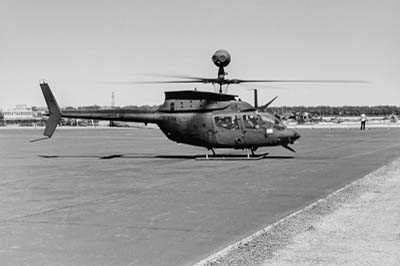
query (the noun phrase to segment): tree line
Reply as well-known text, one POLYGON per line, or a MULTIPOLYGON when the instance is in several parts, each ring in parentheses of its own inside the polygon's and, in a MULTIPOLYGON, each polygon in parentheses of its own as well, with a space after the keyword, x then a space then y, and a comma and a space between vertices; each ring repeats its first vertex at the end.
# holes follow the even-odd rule
POLYGON ((292 113, 294 114, 300 112, 306 112, 310 113, 314 115, 323 116, 359 116, 363 113, 369 116, 388 116, 393 114, 400 115, 400 107, 394 106, 384 105, 379 106, 341 106, 337 107, 329 106, 292 106, 270 107, 269 106, 268 111, 273 113, 282 114, 292 113))

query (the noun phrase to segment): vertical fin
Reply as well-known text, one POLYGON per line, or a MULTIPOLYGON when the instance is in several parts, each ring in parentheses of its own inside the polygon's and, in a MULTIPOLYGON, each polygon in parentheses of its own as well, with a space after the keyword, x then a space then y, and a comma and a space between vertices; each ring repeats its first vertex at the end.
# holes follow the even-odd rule
POLYGON ((51 91, 50 88, 46 82, 41 82, 40 85, 42 91, 49 111, 49 117, 47 121, 46 122, 46 127, 43 134, 44 135, 50 138, 53 134, 58 124, 61 119, 62 115, 61 111, 54 96, 51 91))

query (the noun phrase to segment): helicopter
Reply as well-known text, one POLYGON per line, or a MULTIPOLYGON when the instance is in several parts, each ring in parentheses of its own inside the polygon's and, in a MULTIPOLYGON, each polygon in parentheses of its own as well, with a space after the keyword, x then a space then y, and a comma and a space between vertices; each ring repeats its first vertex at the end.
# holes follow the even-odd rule
POLYGON ((211 59, 218 68, 217 78, 207 78, 180 76, 180 80, 128 82, 122 83, 135 84, 164 83, 207 83, 219 86, 219 92, 210 92, 194 90, 172 91, 165 91, 165 102, 154 112, 139 112, 135 110, 123 109, 75 110, 61 110, 47 82, 41 80, 40 85, 49 111, 45 129, 43 135, 46 137, 37 140, 51 138, 62 117, 69 118, 116 121, 141 122, 145 124, 152 123, 157 124, 166 137, 175 142, 202 147, 206 149, 206 159, 218 156, 214 149, 223 148, 247 150, 247 159, 260 157, 254 153, 258 148, 268 146, 281 146, 295 153, 295 151, 290 145, 300 138, 300 134, 294 130, 288 128, 276 115, 259 110, 265 110, 277 97, 259 107, 240 100, 237 96, 223 92, 223 87, 232 84, 270 82, 355 82, 353 81, 331 80, 255 80, 227 79, 225 69, 231 61, 231 55, 226 50, 218 50, 213 55, 211 59), (208 157, 211 150, 212 155, 208 157))

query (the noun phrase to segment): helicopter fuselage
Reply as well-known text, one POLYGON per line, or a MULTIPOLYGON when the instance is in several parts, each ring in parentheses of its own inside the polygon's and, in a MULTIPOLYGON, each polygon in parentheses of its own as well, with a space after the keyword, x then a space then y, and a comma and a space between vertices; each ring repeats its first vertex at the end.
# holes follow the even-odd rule
POLYGON ((208 112, 202 112, 164 113, 160 114, 162 118, 157 124, 166 136, 171 140, 180 143, 210 148, 230 148, 241 149, 250 148, 254 150, 263 146, 272 146, 293 144, 300 136, 296 131, 287 128, 278 118, 269 113, 259 112, 253 110, 241 111, 239 110, 232 111, 240 104, 248 104, 244 102, 235 102, 233 101, 228 103, 225 109, 208 112))
POLYGON ((233 148, 240 149, 249 148, 254 150, 259 147, 266 146, 287 145, 293 143, 301 136, 292 129, 288 129, 277 117, 269 113, 259 112, 252 106, 248 103, 236 99, 234 95, 213 93, 196 91, 177 91, 173 92, 166 92, 166 96, 165 101, 158 111, 162 119, 156 123, 164 133, 171 141, 210 148, 233 148))

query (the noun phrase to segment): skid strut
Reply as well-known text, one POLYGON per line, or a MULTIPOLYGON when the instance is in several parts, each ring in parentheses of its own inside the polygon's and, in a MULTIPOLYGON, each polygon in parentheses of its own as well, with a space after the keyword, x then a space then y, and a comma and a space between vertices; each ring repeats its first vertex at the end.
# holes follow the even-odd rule
POLYGON ((259 154, 257 155, 254 153, 255 149, 253 148, 246 148, 246 155, 230 154, 225 154, 227 155, 222 154, 216 155, 216 154, 213 148, 206 148, 205 157, 197 157, 194 159, 199 160, 258 160, 266 158, 268 154, 268 153, 259 154), (210 149, 214 155, 210 156, 209 157, 209 153, 210 149))

